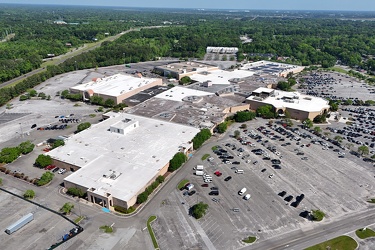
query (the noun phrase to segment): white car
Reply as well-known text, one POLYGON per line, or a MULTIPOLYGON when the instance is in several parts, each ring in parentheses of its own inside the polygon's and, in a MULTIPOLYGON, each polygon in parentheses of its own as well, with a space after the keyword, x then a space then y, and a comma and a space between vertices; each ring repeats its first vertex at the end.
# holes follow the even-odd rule
POLYGON ((250 194, 246 194, 244 197, 245 200, 249 200, 251 196, 250 194))
POLYGON ((205 179, 204 182, 207 183, 211 183, 212 181, 212 179, 205 179))
POLYGON ((66 169, 60 169, 58 173, 58 174, 62 174, 66 172, 66 169))
POLYGON ((273 178, 274 174, 270 174, 269 177, 269 178, 273 178))
POLYGON ((242 188, 238 193, 239 195, 243 195, 245 193, 247 189, 246 188, 242 188))

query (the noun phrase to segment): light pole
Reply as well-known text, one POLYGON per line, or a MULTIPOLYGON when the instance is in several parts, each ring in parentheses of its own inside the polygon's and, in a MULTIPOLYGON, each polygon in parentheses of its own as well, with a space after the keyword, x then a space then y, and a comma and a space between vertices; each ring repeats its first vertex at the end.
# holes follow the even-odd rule
POLYGON ((19 123, 21 132, 21 137, 23 137, 23 132, 22 128, 21 123, 19 123))

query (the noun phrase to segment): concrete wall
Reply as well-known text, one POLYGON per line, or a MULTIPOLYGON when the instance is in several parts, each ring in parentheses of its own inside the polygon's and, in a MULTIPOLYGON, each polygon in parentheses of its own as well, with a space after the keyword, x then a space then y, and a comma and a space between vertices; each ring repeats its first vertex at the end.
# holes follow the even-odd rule
POLYGON ((65 162, 52 158, 52 163, 53 161, 52 165, 54 165, 60 168, 63 168, 68 170, 66 171, 71 171, 73 169, 75 171, 76 171, 81 168, 79 167, 65 162))

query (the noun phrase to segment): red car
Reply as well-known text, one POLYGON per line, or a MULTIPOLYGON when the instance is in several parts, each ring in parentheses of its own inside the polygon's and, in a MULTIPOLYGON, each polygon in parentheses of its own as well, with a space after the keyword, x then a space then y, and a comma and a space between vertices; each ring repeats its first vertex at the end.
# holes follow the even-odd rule
POLYGON ((55 168, 57 166, 53 165, 47 165, 49 166, 45 167, 45 170, 51 170, 55 168))
POLYGON ((219 177, 220 176, 223 174, 219 171, 216 171, 214 174, 219 177))

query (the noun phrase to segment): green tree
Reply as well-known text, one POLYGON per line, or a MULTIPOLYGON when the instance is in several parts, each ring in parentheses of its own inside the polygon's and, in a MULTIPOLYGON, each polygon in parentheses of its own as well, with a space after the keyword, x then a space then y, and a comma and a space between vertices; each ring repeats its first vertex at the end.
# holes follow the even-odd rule
POLYGON ((30 97, 36 97, 38 93, 37 92, 36 90, 32 89, 33 90, 29 90, 28 93, 30 97))
POLYGON ((246 129, 247 127, 247 125, 245 124, 243 124, 239 127, 242 129, 246 129))
POLYGON ((319 134, 322 132, 321 128, 317 126, 315 128, 314 126, 314 131, 319 134))
POLYGON ((363 156, 364 155, 368 155, 369 153, 369 148, 367 146, 363 145, 361 146, 359 146, 357 151, 363 156))
POLYGON ((279 83, 278 81, 277 88, 278 89, 284 91, 288 91, 292 88, 291 87, 289 83, 284 81, 280 81, 279 83))
POLYGON ((341 136, 338 135, 334 137, 334 141, 335 140, 340 143, 344 140, 343 139, 341 136))
POLYGON ((261 117, 266 119, 275 118, 275 114, 274 109, 271 105, 266 105, 258 107, 256 111, 257 115, 261 117))
POLYGON ((52 158, 48 155, 40 154, 37 158, 35 162, 35 165, 40 168, 44 168, 49 165, 51 165, 53 161, 52 162, 52 158))
POLYGON ((367 106, 371 106, 375 105, 375 101, 373 100, 366 100, 365 103, 367 106))
POLYGON ((94 96, 90 97, 90 103, 98 105, 104 105, 104 101, 102 97, 98 96, 94 96))
POLYGON ((306 126, 308 128, 312 128, 313 127, 313 123, 308 117, 307 119, 303 121, 304 126, 306 126))
POLYGON ((161 175, 157 177, 156 180, 157 182, 162 183, 165 181, 165 177, 161 175))
POLYGON ((193 145, 193 147, 195 150, 201 147, 203 143, 211 137, 211 133, 209 129, 203 129, 192 139, 193 145))
POLYGON ((331 103, 330 104, 330 110, 333 111, 337 111, 339 106, 337 102, 333 102, 331 103))
POLYGON ((147 192, 143 192, 137 196, 137 200, 136 203, 138 204, 145 203, 143 202, 147 201, 148 197, 148 193, 147 192))
POLYGON ((32 199, 34 198, 36 194, 35 195, 35 191, 31 190, 26 190, 23 196, 24 198, 28 199, 32 199))
POLYGON ((199 219, 203 217, 205 215, 208 208, 209 207, 208 204, 202 203, 204 202, 200 202, 196 204, 192 207, 192 216, 197 219, 199 219))
POLYGON ((54 149, 60 146, 64 146, 65 144, 64 140, 58 139, 59 140, 55 140, 53 143, 52 149, 54 149))
POLYGON ((12 147, 14 148, 7 147, 5 148, 3 148, 0 152, 0 162, 5 163, 10 163, 17 159, 19 157, 20 153, 20 151, 18 147, 12 147))
POLYGON ((51 182, 54 176, 54 174, 50 172, 45 172, 40 178, 37 182, 36 184, 39 186, 42 186, 47 184, 51 182))
POLYGON ((317 115, 313 120, 314 123, 325 123, 326 121, 326 115, 324 114, 320 115, 317 115))
POLYGON ((74 207, 74 205, 68 202, 66 203, 61 207, 60 211, 64 214, 69 215, 73 209, 74 207))
POLYGON ((228 126, 227 122, 223 122, 217 125, 217 129, 218 133, 223 134, 221 133, 225 133, 228 127, 228 126))
POLYGON ((346 105, 352 105, 353 103, 354 102, 350 99, 346 99, 348 100, 345 100, 343 104, 346 105))
POLYGON ((234 132, 234 136, 236 139, 240 137, 240 131, 239 130, 235 130, 234 132))
POLYGON ((175 171, 176 170, 181 167, 181 165, 187 161, 187 157, 184 153, 180 152, 177 152, 170 161, 168 171, 171 172, 175 171))
POLYGON ((287 127, 292 127, 293 125, 293 123, 291 119, 287 118, 283 121, 285 121, 287 127))
POLYGON ((179 82, 182 86, 183 85, 190 84, 192 81, 190 77, 189 76, 185 76, 181 78, 179 82))
POLYGON ((325 218, 325 213, 319 210, 313 210, 311 211, 312 219, 315 221, 319 221, 323 220, 324 216, 325 218))
POLYGON ((20 151, 23 154, 27 154, 34 150, 35 145, 28 140, 29 141, 22 142, 18 147, 20 151))
POLYGON ((69 90, 63 90, 60 95, 61 95, 62 98, 67 98, 67 97, 69 94, 69 90))
POLYGON ((114 107, 115 105, 115 101, 111 99, 106 99, 104 103, 104 106, 109 107, 114 107))
POLYGON ((76 132, 78 133, 90 127, 91 127, 91 123, 87 122, 83 122, 85 123, 82 123, 77 126, 77 130, 76 132))
POLYGON ((234 116, 234 120, 237 122, 244 122, 249 121, 255 118, 256 116, 257 115, 253 112, 249 111, 238 111, 234 116))

